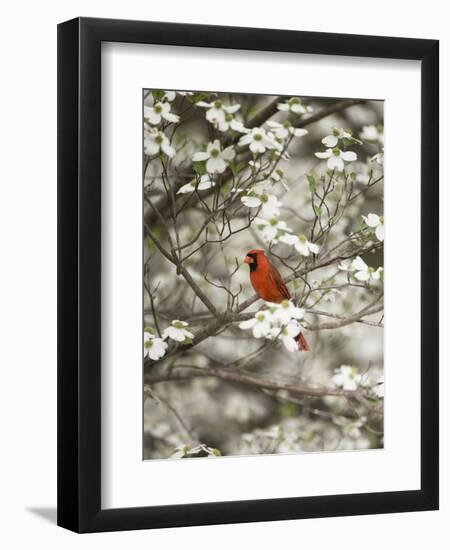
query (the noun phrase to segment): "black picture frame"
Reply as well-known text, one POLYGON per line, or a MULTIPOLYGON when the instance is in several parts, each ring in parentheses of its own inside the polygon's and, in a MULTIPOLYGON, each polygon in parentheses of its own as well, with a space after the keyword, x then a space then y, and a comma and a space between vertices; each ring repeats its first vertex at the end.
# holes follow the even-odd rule
POLYGON ((78 18, 58 25, 58 525, 77 532, 88 532, 261 521, 429 510, 438 508, 438 225, 438 98, 439 42, 434 40, 367 36, 154 22, 78 18), (101 45, 103 41, 268 51, 417 60, 421 62, 421 444, 421 490, 178 505, 101 510, 101 139, 101 45))

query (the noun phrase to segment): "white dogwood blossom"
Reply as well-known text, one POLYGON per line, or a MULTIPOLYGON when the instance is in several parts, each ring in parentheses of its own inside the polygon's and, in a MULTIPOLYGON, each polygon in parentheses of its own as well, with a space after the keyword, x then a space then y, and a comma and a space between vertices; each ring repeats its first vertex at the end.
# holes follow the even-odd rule
POLYGON ((286 349, 290 352, 294 352, 298 350, 298 344, 295 338, 301 331, 301 327, 299 323, 295 321, 291 321, 284 325, 280 333, 279 337, 286 349))
POLYGON ((239 324, 239 328, 245 330, 252 329, 253 336, 256 338, 262 338, 267 336, 270 332, 272 328, 272 315, 269 310, 265 310, 259 312, 251 319, 244 321, 239 324))
POLYGON ((227 115, 232 115, 240 109, 240 104, 231 105, 227 106, 221 100, 217 100, 209 103, 204 101, 200 101, 195 104, 199 107, 206 108, 206 117, 208 121, 215 125, 225 122, 227 115))
POLYGON ((269 340, 280 340, 288 351, 293 352, 298 350, 298 344, 295 339, 302 330, 299 320, 303 318, 304 310, 295 306, 291 301, 285 300, 281 304, 267 303, 268 309, 259 311, 255 314, 254 318, 241 322, 238 327, 244 330, 249 330, 251 329, 255 338, 265 338, 269 340))
POLYGON ((293 97, 283 103, 278 103, 276 108, 280 111, 285 112, 290 112, 296 114, 303 114, 311 112, 314 110, 311 106, 305 105, 299 97, 293 97))
POLYGON ((249 208, 253 208, 262 207, 262 211, 265 216, 269 218, 277 216, 280 214, 279 208, 282 203, 278 200, 276 196, 272 194, 263 193, 259 195, 252 193, 241 197, 242 203, 249 208))
POLYGON ((165 329, 162 334, 163 338, 169 338, 178 342, 183 342, 186 340, 190 340, 194 338, 194 334, 189 331, 186 327, 189 327, 188 323, 183 321, 177 320, 173 320, 170 326, 165 329))
POLYGON ((164 96, 163 94, 162 100, 165 101, 173 102, 176 98, 176 96, 177 92, 173 91, 164 91, 164 96))
POLYGON ((197 180, 193 180, 190 182, 182 186, 177 192, 177 194, 181 194, 190 193, 197 189, 199 191, 208 189, 215 186, 215 183, 208 174, 203 174, 197 184, 197 180))
POLYGON ((351 265, 351 269, 354 273, 355 278, 363 282, 375 281, 379 281, 382 276, 383 268, 379 267, 375 270, 374 268, 367 265, 362 258, 358 256, 358 257, 354 259, 351 265))
POLYGON ((261 235, 264 242, 276 244, 281 237, 288 231, 290 231, 285 221, 280 220, 276 217, 270 217, 269 219, 259 218, 259 217, 255 219, 256 226, 259 231, 261 231, 261 235))
POLYGON ((217 127, 220 131, 225 132, 231 129, 237 132, 242 133, 247 133, 248 129, 244 127, 243 123, 234 118, 232 114, 226 113, 224 120, 218 123, 217 127))
POLYGON ((331 383, 335 386, 339 387, 345 390, 353 391, 357 389, 360 385, 362 380, 362 376, 358 373, 358 369, 356 367, 347 365, 343 365, 334 370, 335 374, 331 379, 331 383))
POLYGON ((338 128, 334 127, 330 135, 325 136, 321 141, 325 146, 329 148, 333 148, 337 145, 339 140, 346 139, 355 143, 362 144, 360 140, 354 138, 350 129, 338 128))
POLYGON ((284 243, 289 245, 293 245, 299 254, 303 256, 308 257, 310 253, 317 254, 319 251, 319 246, 307 240, 306 235, 295 235, 287 233, 280 237, 280 241, 284 243))
POLYGON ((318 158, 323 159, 327 159, 327 165, 328 169, 332 170, 336 169, 337 171, 342 172, 345 166, 344 162, 351 162, 357 160, 357 154, 352 151, 343 151, 337 147, 332 148, 328 148, 325 152, 316 152, 315 155, 318 158))
POLYGON ((179 116, 171 112, 171 107, 170 103, 156 102, 152 107, 144 105, 144 120, 149 123, 153 125, 159 125, 163 118, 169 122, 179 122, 179 116))
POLYGON ((169 158, 174 157, 176 153, 175 149, 172 147, 166 135, 162 131, 158 131, 156 128, 152 128, 146 131, 144 135, 144 150, 145 154, 151 156, 159 154, 161 152, 165 153, 169 158))
POLYGON ((248 145, 250 150, 255 154, 260 153, 264 153, 268 149, 277 149, 281 146, 270 136, 269 136, 263 128, 255 127, 245 133, 240 139, 238 145, 243 146, 248 145))
POLYGON ((269 303, 270 307, 273 312, 272 314, 274 319, 279 321, 283 325, 289 323, 292 319, 297 320, 303 319, 305 313, 303 309, 295 306, 291 301, 286 299, 279 304, 269 303))
POLYGON ((156 336, 148 330, 144 331, 144 358, 147 357, 154 361, 158 360, 164 356, 166 352, 168 346, 164 339, 156 336))
POLYGON ((382 144, 384 143, 384 138, 383 131, 381 131, 374 125, 364 125, 360 134, 360 138, 368 142, 374 143, 378 142, 382 144))
POLYGON ((220 140, 214 140, 214 142, 209 142, 205 151, 199 151, 193 155, 192 160, 196 162, 206 161, 206 170, 210 173, 223 173, 227 167, 227 163, 233 159, 235 155, 234 147, 230 146, 222 150, 220 140))
POLYGON ((302 128, 298 128, 294 127, 290 121, 286 121, 282 123, 275 121, 270 121, 270 119, 267 123, 276 138, 282 139, 286 139, 290 136, 298 137, 302 137, 308 134, 308 130, 302 128))
POLYGON ((384 241, 384 218, 377 215, 378 214, 370 213, 366 216, 362 215, 362 219, 363 218, 367 226, 375 230, 375 234, 379 241, 384 241))

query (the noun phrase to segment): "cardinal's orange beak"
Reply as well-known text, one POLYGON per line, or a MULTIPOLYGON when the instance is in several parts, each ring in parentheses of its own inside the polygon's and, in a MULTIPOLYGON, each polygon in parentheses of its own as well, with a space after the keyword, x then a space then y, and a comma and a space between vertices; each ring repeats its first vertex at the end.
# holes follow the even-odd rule
POLYGON ((251 257, 247 255, 244 259, 243 262, 244 263, 248 264, 252 264, 254 261, 251 257))

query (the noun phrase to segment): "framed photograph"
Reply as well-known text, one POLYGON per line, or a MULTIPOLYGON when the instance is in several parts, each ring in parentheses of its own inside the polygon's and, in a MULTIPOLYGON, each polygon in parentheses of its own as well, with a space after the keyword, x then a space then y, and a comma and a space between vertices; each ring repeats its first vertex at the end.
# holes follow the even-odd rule
POLYGON ((58 525, 79 532, 88 532, 426 510, 438 507, 438 41, 428 40, 148 22, 77 18, 58 26, 58 525))

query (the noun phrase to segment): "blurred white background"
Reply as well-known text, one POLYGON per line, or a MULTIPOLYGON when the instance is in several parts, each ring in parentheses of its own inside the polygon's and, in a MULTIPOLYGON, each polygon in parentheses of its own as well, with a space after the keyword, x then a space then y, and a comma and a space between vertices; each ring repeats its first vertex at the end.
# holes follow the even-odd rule
MULTIPOLYGON (((399 539, 412 550, 429 544, 434 548, 446 548, 449 540, 450 498, 449 468, 450 448, 450 408, 446 390, 450 381, 446 365, 450 363, 448 289, 445 284, 450 274, 450 221, 441 216, 441 267, 444 284, 441 290, 442 348, 441 400, 442 406, 441 510, 437 512, 309 520, 245 525, 204 527, 148 532, 115 533, 103 535, 78 536, 55 527, 56 485, 56 24, 79 15, 89 16, 296 29, 303 30, 434 38, 441 40, 441 98, 450 96, 450 41, 444 3, 432 0, 425 5, 415 1, 394 3, 382 0, 372 5, 351 0, 341 5, 331 0, 325 0, 320 4, 282 0, 277 3, 244 3, 234 0, 221 4, 176 0, 166 3, 69 0, 63 3, 25 1, 4 9, 1 35, 2 77, 1 95, 2 187, 0 219, 2 240, 1 335, 2 394, 0 400, 2 427, 0 482, 1 543, 5 548, 23 548, 38 542, 49 548, 96 547, 103 543, 118 548, 124 545, 195 548, 207 544, 216 548, 245 547, 269 548, 299 544, 323 548, 378 548, 395 543, 399 539)), ((441 152, 450 151, 450 140, 447 129, 450 119, 448 102, 441 101, 441 152)), ((441 212, 448 212, 450 197, 448 186, 442 186, 441 212)), ((442 154, 441 181, 448 181, 450 176, 446 155, 442 154)))

